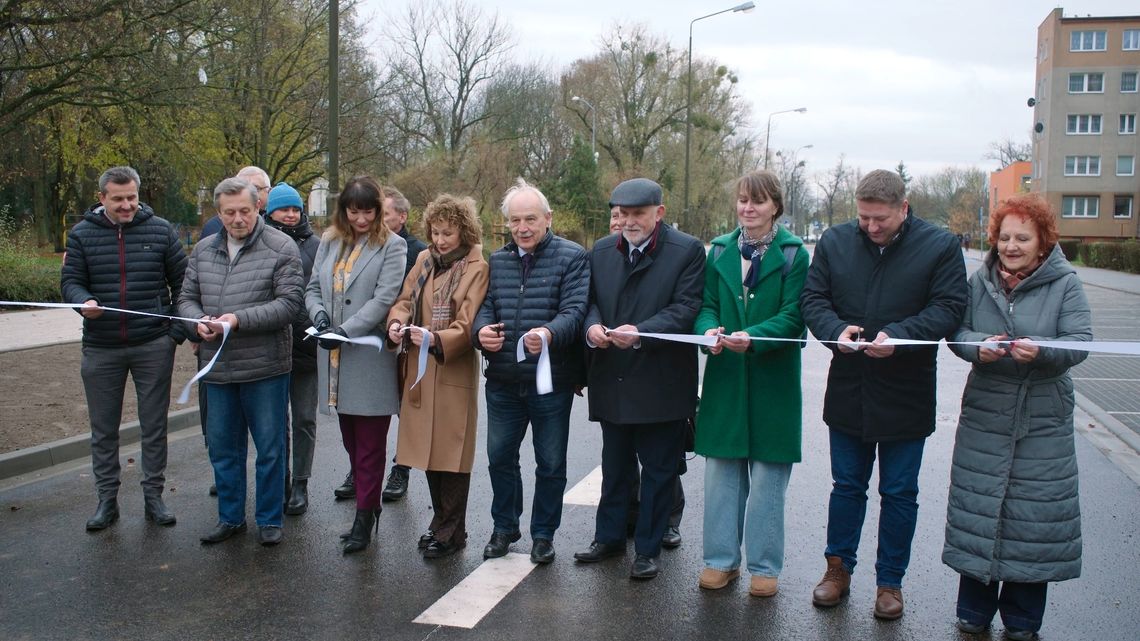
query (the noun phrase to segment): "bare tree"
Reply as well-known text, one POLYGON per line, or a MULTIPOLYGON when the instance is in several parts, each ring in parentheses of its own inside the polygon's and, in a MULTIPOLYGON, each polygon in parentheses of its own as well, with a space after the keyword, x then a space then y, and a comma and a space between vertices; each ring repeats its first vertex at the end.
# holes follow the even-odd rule
POLYGON ((833 226, 837 206, 842 198, 842 191, 846 188, 850 174, 850 169, 845 166, 845 154, 841 154, 835 166, 827 173, 816 177, 815 182, 822 195, 820 199, 823 209, 826 214, 828 227, 833 226))
POLYGON ((989 150, 982 158, 998 161, 1002 168, 1004 168, 1015 162, 1030 160, 1032 153, 1032 145, 1029 143, 1022 143, 1016 142, 1011 138, 1008 137, 1003 140, 991 142, 989 145, 989 150))

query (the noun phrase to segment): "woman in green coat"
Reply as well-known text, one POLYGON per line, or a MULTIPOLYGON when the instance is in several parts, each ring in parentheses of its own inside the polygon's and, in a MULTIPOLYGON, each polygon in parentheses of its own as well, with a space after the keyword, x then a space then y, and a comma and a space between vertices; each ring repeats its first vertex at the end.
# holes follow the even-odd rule
POLYGON ((775 222, 783 212, 782 190, 775 174, 757 170, 738 179, 736 207, 739 229, 713 240, 707 261, 703 304, 695 324, 695 333, 720 337, 708 352, 696 432, 696 453, 706 456, 703 557, 705 565, 698 584, 705 589, 720 589, 739 575, 742 540, 747 552, 747 569, 751 575, 750 594, 763 597, 774 596, 783 562, 785 494, 793 463, 801 461, 801 345, 795 342, 750 340, 754 338, 800 338, 805 330, 798 302, 810 261, 801 240, 775 222))

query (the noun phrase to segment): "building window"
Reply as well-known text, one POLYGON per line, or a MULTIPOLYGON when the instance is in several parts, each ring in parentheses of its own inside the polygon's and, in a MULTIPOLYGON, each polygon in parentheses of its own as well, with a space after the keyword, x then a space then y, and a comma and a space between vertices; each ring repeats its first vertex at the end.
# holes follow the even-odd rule
POLYGON ((1065 170, 1064 172, 1066 176, 1100 176, 1100 156, 1065 156, 1065 170))
POLYGON ((1123 31, 1123 36, 1122 49, 1126 51, 1131 50, 1140 50, 1140 29, 1127 29, 1123 31))
POLYGON ((1128 93, 1133 93, 1137 92, 1137 82, 1138 72, 1122 72, 1121 77, 1121 92, 1128 93))
POLYGON ((1131 218, 1133 210, 1133 195, 1116 195, 1114 198, 1114 218, 1131 218))
POLYGON ((1121 114, 1119 118, 1119 134, 1136 134, 1136 126, 1137 114, 1121 114))
POLYGON ((1106 50, 1106 31, 1073 31, 1071 34, 1070 47, 1070 51, 1102 51, 1106 50))
POLYGON ((1121 176, 1133 176, 1135 167, 1134 162, 1134 156, 1130 155, 1122 155, 1117 157, 1116 171, 1116 175, 1121 176))
POLYGON ((1086 72, 1082 73, 1070 73, 1069 78, 1069 93, 1103 93, 1104 87, 1103 82, 1104 78, 1104 74, 1100 72, 1086 72))
POLYGON ((1062 201, 1062 217, 1067 218, 1094 218, 1098 217, 1099 211, 1099 196, 1063 196, 1062 201))
POLYGON ((1102 128, 1102 115, 1098 114, 1069 114, 1067 121, 1067 134, 1101 134, 1102 128))

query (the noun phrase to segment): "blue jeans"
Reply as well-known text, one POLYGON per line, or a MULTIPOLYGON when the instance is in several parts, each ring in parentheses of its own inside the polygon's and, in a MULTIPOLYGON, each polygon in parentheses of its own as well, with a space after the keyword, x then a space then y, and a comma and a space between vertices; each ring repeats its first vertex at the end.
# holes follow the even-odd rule
POLYGON ((865 443, 860 438, 830 429, 831 467, 833 482, 828 516, 826 556, 838 556, 847 570, 853 571, 857 561, 857 551, 866 511, 867 493, 877 454, 879 461, 879 493, 881 498, 876 571, 878 587, 899 588, 909 563, 911 547, 917 519, 918 474, 920 470, 925 439, 872 443, 865 443))
POLYGON ((206 383, 209 408, 207 416, 207 432, 209 456, 213 466, 218 495, 219 522, 233 527, 245 522, 246 485, 246 463, 248 447, 247 427, 256 447, 256 496, 255 519, 258 526, 281 526, 283 521, 285 465, 285 422, 289 375, 283 374, 252 382, 223 384, 206 383))
POLYGON ((750 574, 768 577, 778 577, 782 569, 784 556, 784 516, 785 496, 792 468, 791 463, 770 463, 745 459, 731 459, 707 457, 705 471, 705 504, 703 530, 703 553, 705 566, 722 571, 736 570, 741 564, 741 544, 743 540, 747 554, 747 568, 750 574))
POLYGON ((487 450, 490 477, 493 493, 491 510, 495 532, 509 534, 519 532, 519 518, 523 509, 523 491, 519 460, 519 451, 529 423, 533 429, 532 436, 536 466, 534 495, 531 512, 530 534, 532 539, 552 539, 560 523, 566 482, 566 456, 573 391, 557 391, 543 395, 513 386, 501 386, 489 381, 486 386, 486 402, 488 415, 487 450))

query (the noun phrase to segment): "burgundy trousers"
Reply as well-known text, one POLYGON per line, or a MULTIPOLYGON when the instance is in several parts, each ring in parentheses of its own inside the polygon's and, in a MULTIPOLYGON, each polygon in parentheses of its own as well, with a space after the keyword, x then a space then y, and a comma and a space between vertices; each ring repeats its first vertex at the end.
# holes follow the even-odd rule
POLYGON ((381 507, 381 497, 386 461, 386 444, 391 416, 366 416, 338 414, 339 423, 344 446, 350 458, 354 475, 354 485, 356 496, 356 506, 358 510, 375 509, 381 507))

